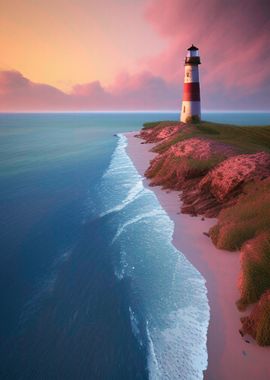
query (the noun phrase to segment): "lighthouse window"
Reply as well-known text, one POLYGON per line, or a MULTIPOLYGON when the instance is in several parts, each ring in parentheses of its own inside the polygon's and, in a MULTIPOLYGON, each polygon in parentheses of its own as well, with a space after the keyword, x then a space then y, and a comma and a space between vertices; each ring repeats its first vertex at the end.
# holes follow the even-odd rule
POLYGON ((187 77, 189 77, 189 72, 187 72, 187 77))
POLYGON ((183 113, 185 113, 185 105, 183 108, 183 113))

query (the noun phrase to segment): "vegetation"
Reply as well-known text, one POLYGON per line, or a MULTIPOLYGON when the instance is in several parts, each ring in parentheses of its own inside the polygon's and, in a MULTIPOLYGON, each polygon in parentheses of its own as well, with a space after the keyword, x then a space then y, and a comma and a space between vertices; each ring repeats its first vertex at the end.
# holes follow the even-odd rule
POLYGON ((179 122, 175 121, 158 121, 154 122, 147 122, 143 124, 143 128, 142 129, 144 130, 152 128, 154 128, 158 127, 160 129, 168 125, 176 124, 179 122))
MULTIPOLYGON (((218 224, 211 228, 209 232, 213 243, 219 248, 234 251, 232 250, 241 249, 241 272, 240 291, 241 295, 237 303, 238 310, 243 310, 249 305, 259 301, 264 292, 270 288, 270 178, 261 181, 257 181, 246 185, 241 196, 236 204, 221 211, 218 218, 218 224)), ((264 310, 254 334, 259 344, 270 344, 270 314, 266 317, 264 310), (268 335, 263 336, 262 332, 269 328, 268 335)), ((269 303, 264 307, 269 310, 269 303)))
MULTIPOLYGON (((190 124, 188 130, 184 133, 180 133, 175 137, 173 139, 160 144, 156 147, 155 151, 161 153, 165 151, 170 146, 178 142, 194 136, 200 136, 236 146, 242 153, 252 153, 263 150, 270 151, 270 126, 239 126, 227 124, 216 123, 201 121, 202 122, 190 124)), ((144 129, 155 128, 161 129, 167 125, 177 124, 179 122, 173 121, 168 121, 164 122, 144 123, 144 129)))
MULTIPOLYGON (((160 133, 164 127, 180 125, 170 136, 169 132, 166 138, 152 149, 159 154, 152 162, 145 175, 151 179, 153 185, 161 185, 167 188, 181 189, 185 208, 184 212, 214 216, 218 215, 218 223, 210 229, 209 234, 214 244, 219 248, 231 251, 240 250, 241 254, 240 298, 237 305, 240 310, 244 310, 248 305, 256 303, 252 310, 250 315, 241 318, 243 326, 242 331, 251 335, 261 345, 270 345, 270 177, 267 170, 258 178, 259 171, 256 171, 251 182, 251 177, 243 175, 237 183, 238 178, 232 178, 235 172, 228 169, 228 173, 217 172, 213 180, 218 179, 214 185, 218 191, 219 182, 224 182, 226 189, 226 178, 230 178, 238 187, 233 195, 222 202, 204 187, 200 187, 201 179, 213 168, 225 159, 221 148, 217 155, 213 155, 208 159, 197 159, 191 154, 187 157, 183 155, 175 156, 172 150, 168 150, 172 145, 193 137, 198 137, 219 142, 233 147, 232 152, 237 155, 265 151, 270 153, 270 127, 239 126, 206 122, 191 122, 187 124, 171 121, 146 123, 143 129, 148 131, 144 134, 146 141, 154 142, 159 140, 160 133), (153 128, 153 133, 148 130, 153 128)), ((162 135, 166 136, 166 129, 162 135)), ((239 168, 238 175, 242 174, 239 168)))
POLYGON ((194 136, 194 135, 193 131, 184 131, 186 132, 175 134, 177 135, 172 138, 170 138, 164 142, 162 142, 153 148, 153 152, 159 153, 163 153, 171 146, 181 141, 183 141, 194 136))
POLYGON ((236 204, 228 208, 223 209, 220 213, 218 219, 218 224, 211 228, 209 232, 213 243, 219 248, 231 251, 240 249, 246 241, 266 231, 270 231, 270 179, 266 179, 262 181, 257 181, 249 184, 244 187, 243 192, 236 204))
POLYGON ((173 156, 165 157, 161 155, 152 161, 150 166, 147 170, 145 174, 148 178, 152 179, 152 185, 161 185, 165 188, 172 188, 176 189, 181 187, 181 181, 188 179, 191 179, 201 177, 206 174, 209 170, 223 159, 215 156, 208 159, 202 160, 192 158, 188 157, 177 157, 173 156))
POLYGON ((147 177, 149 178, 153 178, 158 175, 163 165, 165 158, 159 158, 159 160, 153 160, 150 166, 147 170, 147 177))
POLYGON ((268 289, 262 296, 260 300, 253 309, 250 316, 246 316, 241 318, 242 326, 242 333, 251 335, 255 339, 259 345, 264 346, 270 346, 270 292, 268 289))
POLYGON ((269 298, 262 303, 259 317, 257 322, 255 340, 256 338, 257 343, 262 346, 269 346, 270 344, 270 303, 269 298))
POLYGON ((194 124, 196 123, 200 123, 200 117, 196 115, 192 116, 190 116, 186 118, 186 123, 194 123, 194 124))
POLYGON ((188 158, 188 166, 190 167, 191 171, 194 170, 195 170, 202 175, 206 173, 215 166, 222 161, 223 161, 224 157, 222 156, 212 156, 211 158, 207 159, 200 159, 202 160, 192 158, 188 158))
POLYGON ((247 305, 257 302, 265 291, 270 288, 270 233, 269 231, 257 236, 255 239, 251 240, 246 248, 244 247, 242 254, 242 282, 240 292, 241 290, 241 297, 237 304, 240 310, 244 310, 247 305))

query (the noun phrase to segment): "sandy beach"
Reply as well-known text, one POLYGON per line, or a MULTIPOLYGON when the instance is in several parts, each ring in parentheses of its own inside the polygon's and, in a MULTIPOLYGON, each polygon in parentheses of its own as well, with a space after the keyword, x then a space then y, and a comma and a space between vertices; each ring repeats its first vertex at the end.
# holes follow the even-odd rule
MULTIPOLYGON (((234 304, 239 297, 237 282, 240 267, 239 252, 229 252, 216 249, 209 238, 204 234, 215 223, 215 219, 203 219, 199 217, 193 217, 179 213, 180 207, 179 193, 174 191, 167 192, 158 187, 150 187, 155 193, 160 203, 175 224, 173 243, 177 249, 183 253, 187 258, 205 278, 208 292, 208 298, 210 306, 210 319, 207 344, 208 352, 208 366, 204 378, 208 380, 265 380, 270 379, 270 348, 260 347, 254 343, 250 337, 241 337, 239 333, 241 315, 234 304)), ((131 132, 125 134, 128 139, 127 152, 140 174, 143 175, 151 160, 156 154, 149 152, 153 144, 141 144, 142 140, 134 137, 135 133, 131 132)), ((144 184, 148 187, 148 180, 144 179, 144 184)))

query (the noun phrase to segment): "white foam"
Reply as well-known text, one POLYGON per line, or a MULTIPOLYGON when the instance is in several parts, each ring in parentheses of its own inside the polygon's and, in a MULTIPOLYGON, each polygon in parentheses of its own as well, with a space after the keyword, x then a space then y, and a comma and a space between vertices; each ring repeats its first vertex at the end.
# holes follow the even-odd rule
POLYGON ((108 214, 115 212, 120 211, 126 207, 128 205, 133 202, 139 197, 141 196, 143 191, 144 191, 144 188, 142 184, 142 182, 140 179, 135 185, 128 193, 125 199, 118 204, 112 208, 100 214, 100 217, 102 217, 108 214))
MULTIPOLYGON (((125 136, 121 134, 118 135, 119 140, 116 148, 112 156, 112 158, 108 168, 102 177, 103 182, 102 187, 102 192, 110 198, 108 203, 111 205, 113 198, 118 199, 121 193, 120 202, 100 213, 100 217, 123 210, 127 206, 149 191, 150 190, 144 188, 142 178, 134 169, 133 163, 127 155, 125 149, 127 145, 127 140, 125 136), (111 185, 112 177, 116 186, 114 190, 115 192, 115 197, 112 197, 112 192, 111 185)), ((106 202, 106 197, 104 197, 104 205, 106 202)))
MULTIPOLYGON (((146 331, 148 351, 148 359, 149 379, 154 380, 172 380, 176 379, 191 380, 198 380, 203 379, 203 372, 207 367, 207 348, 206 344, 207 330, 210 316, 205 281, 196 269, 190 264, 182 253, 176 250, 172 243, 174 224, 160 205, 154 193, 149 189, 143 188, 143 179, 139 174, 125 151, 127 144, 126 138, 120 134, 118 143, 108 169, 103 177, 102 193, 105 209, 100 215, 106 215, 115 211, 125 210, 119 216, 112 216, 110 223, 116 230, 112 240, 112 244, 118 240, 120 257, 114 256, 115 274, 120 281, 128 275, 131 285, 131 291, 135 292, 138 303, 142 305, 142 314, 146 319, 146 331), (136 199, 136 207, 129 207, 136 199), (132 234, 129 229, 132 225, 132 234)), ((138 321, 134 312, 130 306, 130 317, 133 334, 141 337, 138 321)))
POLYGON ((133 334, 136 338, 141 346, 143 345, 142 340, 140 335, 140 331, 138 318, 137 318, 135 313, 129 305, 129 311, 131 326, 133 334))
POLYGON ((116 148, 112 156, 112 158, 108 168, 105 172, 102 177, 104 180, 104 178, 112 176, 115 172, 120 170, 120 171, 130 166, 128 161, 122 161, 121 156, 125 153, 125 149, 127 145, 127 139, 124 135, 120 134, 117 134, 118 140, 119 138, 118 143, 116 148), (114 164, 116 163, 116 162, 120 164, 119 166, 114 164))
POLYGON ((131 225, 139 222, 145 219, 150 218, 157 216, 164 215, 164 211, 161 209, 154 209, 152 211, 140 214, 133 218, 129 220, 118 228, 117 232, 112 241, 112 245, 114 243, 125 230, 127 227, 131 225))
POLYGON ((148 367, 151 379, 157 379, 157 380, 161 378, 161 374, 157 358, 155 351, 154 345, 150 334, 148 325, 148 321, 147 320, 146 326, 146 330, 148 341, 148 367))
POLYGON ((115 275, 116 275, 117 279, 121 281, 125 277, 127 268, 128 268, 128 263, 126 259, 126 252, 123 250, 121 250, 120 255, 120 262, 118 267, 117 265, 114 271, 115 275))
POLYGON ((157 380, 169 379, 172 380, 181 379, 198 380, 203 379, 203 370, 207 368, 207 353, 206 349, 202 350, 202 347, 206 347, 208 320, 208 312, 206 311, 205 317, 198 321, 198 308, 191 306, 171 312, 168 316, 168 326, 164 329, 154 329, 148 328, 148 335, 150 340, 148 364, 150 373, 150 379, 157 380))

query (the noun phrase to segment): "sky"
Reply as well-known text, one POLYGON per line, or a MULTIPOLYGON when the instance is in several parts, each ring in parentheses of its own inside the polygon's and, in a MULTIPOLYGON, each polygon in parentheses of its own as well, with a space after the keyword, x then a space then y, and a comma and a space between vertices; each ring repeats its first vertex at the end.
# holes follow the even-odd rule
POLYGON ((200 66, 202 110, 270 110, 270 0, 80 0, 0 0, 0 48, 0 111, 59 111, 124 110, 179 110, 181 103, 186 50, 192 43, 199 47, 202 64, 200 66))

